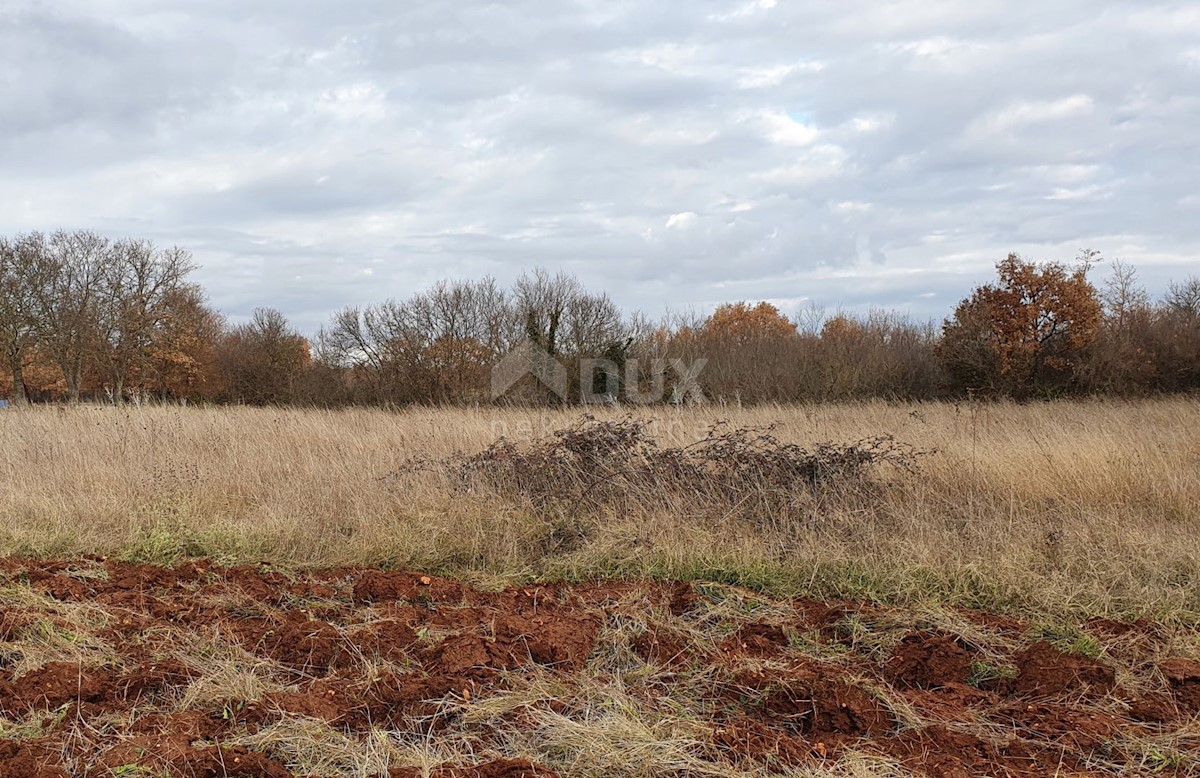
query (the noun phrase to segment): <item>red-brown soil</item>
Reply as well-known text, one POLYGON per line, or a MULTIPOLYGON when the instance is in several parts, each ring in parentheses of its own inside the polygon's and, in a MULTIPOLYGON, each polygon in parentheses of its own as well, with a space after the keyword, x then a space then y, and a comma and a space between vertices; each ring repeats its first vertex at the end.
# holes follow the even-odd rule
POLYGON ((887 665, 888 673, 893 684, 901 687, 931 689, 941 688, 954 683, 966 683, 972 672, 972 657, 969 651, 949 636, 930 633, 914 633, 905 637, 887 665))
MULTIPOLYGON (((226 568, 204 561, 169 569, 95 559, 56 561, 0 558, 0 592, 22 593, 0 598, 0 778, 147 773, 192 776, 316 775, 283 751, 242 745, 281 720, 318 720, 354 739, 378 730, 428 734, 452 729, 472 738, 471 756, 431 768, 436 778, 550 778, 571 771, 533 753, 515 753, 485 725, 466 723, 461 711, 539 675, 567 690, 600 680, 615 665, 636 666, 654 682, 627 689, 653 711, 664 696, 684 698, 712 724, 699 758, 764 775, 858 751, 891 758, 918 774, 936 776, 1130 775, 1147 764, 1138 739, 1166 742, 1200 717, 1200 661, 1172 654, 1166 631, 1148 623, 1092 622, 1083 625, 1105 648, 1098 659, 1070 654, 1029 637, 1020 621, 1000 614, 964 614, 996 642, 987 648, 888 609, 863 604, 773 601, 726 586, 727 592, 768 606, 733 608, 693 585, 640 582, 534 585, 493 592, 421 573, 342 569, 290 576, 264 568, 226 568), (262 692, 245 698, 193 693, 208 680, 218 648, 266 680, 262 692), (1005 668, 982 676, 980 667, 1005 668), (188 647, 192 635, 206 648, 188 647)), ((1198 765, 1194 739, 1180 738, 1177 757, 1152 764, 1160 774, 1188 774, 1198 765)), ((576 713, 568 699, 534 700, 517 717, 543 709, 568 718, 576 713)), ((425 775, 418 766, 389 765, 379 774, 399 778, 425 775)))

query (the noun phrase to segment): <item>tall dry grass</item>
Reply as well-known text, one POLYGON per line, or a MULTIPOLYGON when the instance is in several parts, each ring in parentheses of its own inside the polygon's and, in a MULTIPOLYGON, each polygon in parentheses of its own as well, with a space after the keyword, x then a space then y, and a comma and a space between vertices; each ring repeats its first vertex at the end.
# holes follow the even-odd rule
MULTIPOLYGON (((1200 400, 1037 404, 866 404, 641 409, 662 442, 681 445, 698 439, 719 419, 738 427, 776 424, 779 439, 804 444, 888 435, 932 454, 922 459, 919 474, 893 473, 869 498, 826 501, 803 516, 726 516, 667 509, 658 501, 593 517, 587 532, 570 544, 558 543, 559 521, 486 491, 458 492, 434 476, 387 477, 413 458, 482 450, 502 434, 523 442, 575 422, 579 410, 479 409, 344 410, 39 408, 0 412, 0 553, 62 556, 95 553, 167 562, 195 554, 232 562, 303 566, 354 564, 417 567, 476 578, 616 575, 714 578, 789 592, 901 600, 934 599, 949 603, 1066 613, 1145 614, 1189 620, 1200 610, 1200 400)), ((628 411, 605 408, 599 418, 621 418, 628 411)))

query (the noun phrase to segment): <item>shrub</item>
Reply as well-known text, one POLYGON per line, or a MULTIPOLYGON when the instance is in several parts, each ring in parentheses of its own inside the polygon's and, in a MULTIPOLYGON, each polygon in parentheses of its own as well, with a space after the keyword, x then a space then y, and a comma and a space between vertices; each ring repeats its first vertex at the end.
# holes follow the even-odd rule
POLYGON ((844 496, 847 490, 871 491, 870 472, 882 464, 912 473, 922 453, 889 437, 874 437, 851 443, 825 443, 809 448, 777 440, 773 427, 730 428, 724 423, 713 424, 703 439, 686 446, 661 446, 650 433, 646 420, 628 418, 604 422, 585 415, 580 421, 522 447, 503 437, 479 453, 412 462, 400 472, 439 471, 461 491, 485 491, 526 504, 536 511, 559 516, 608 510, 627 511, 668 508, 703 514, 712 512, 752 519, 775 518, 832 491, 844 496))

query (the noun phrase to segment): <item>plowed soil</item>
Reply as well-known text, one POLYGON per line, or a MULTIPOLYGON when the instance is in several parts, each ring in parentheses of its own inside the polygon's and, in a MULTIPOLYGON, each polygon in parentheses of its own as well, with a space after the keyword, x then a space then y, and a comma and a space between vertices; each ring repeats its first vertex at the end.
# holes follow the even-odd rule
POLYGON ((636 582, 542 585, 491 591, 420 573, 346 569, 297 574, 200 562, 169 569, 96 559, 54 561, 0 558, 0 777, 145 775, 266 776, 345 774, 499 778, 568 776, 588 756, 557 742, 553 723, 591 722, 583 692, 618 682, 647 718, 681 716, 691 726, 690 757, 713 773, 773 775, 794 767, 832 764, 850 754, 876 755, 920 776, 1193 774, 1200 745, 1200 647, 1182 632, 1147 623, 1097 622, 1048 630, 1008 616, 966 612, 916 612, 851 603, 774 600, 728 586, 636 582), (338 739, 338 749, 362 747, 356 772, 342 773, 312 755, 334 747, 265 737, 289 721, 338 739), (400 748, 379 757, 380 732, 407 743, 446 739, 442 762, 400 748))

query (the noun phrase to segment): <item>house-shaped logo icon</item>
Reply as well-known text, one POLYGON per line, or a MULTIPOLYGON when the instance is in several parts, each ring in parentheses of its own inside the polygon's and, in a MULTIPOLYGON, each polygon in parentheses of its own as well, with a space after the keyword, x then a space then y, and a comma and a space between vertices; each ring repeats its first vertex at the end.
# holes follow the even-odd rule
POLYGON ((559 361, 528 339, 520 343, 493 367, 491 374, 491 389, 492 399, 499 399, 508 395, 528 377, 561 400, 565 400, 568 392, 568 371, 559 361))

